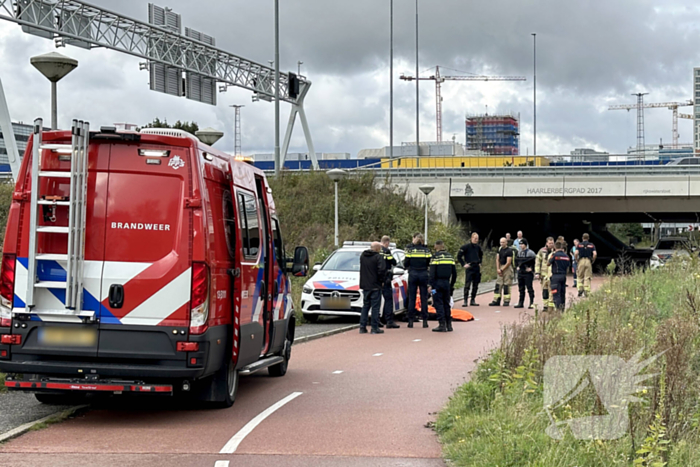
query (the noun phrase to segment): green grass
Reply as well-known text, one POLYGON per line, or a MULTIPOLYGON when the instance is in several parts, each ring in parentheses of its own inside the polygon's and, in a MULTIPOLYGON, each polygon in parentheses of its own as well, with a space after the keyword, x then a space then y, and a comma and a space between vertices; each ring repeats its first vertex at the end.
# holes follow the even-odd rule
MULTIPOLYGON (((627 277, 608 277, 605 284, 587 300, 579 302, 563 315, 550 317, 538 314, 534 319, 504 327, 501 345, 480 361, 469 382, 457 390, 439 416, 436 427, 443 444, 444 455, 457 466, 629 466, 700 466, 700 451, 698 447, 698 428, 700 421, 700 267, 696 258, 693 262, 672 262, 660 270, 634 273, 627 277), (630 425, 626 436, 614 441, 578 441, 568 431, 563 440, 553 440, 544 432, 550 421, 543 411, 543 390, 542 373, 545 362, 555 355, 617 355, 627 360, 642 349, 644 359, 668 350, 663 356, 643 372, 660 374, 645 383, 649 390, 637 394, 643 402, 630 404, 630 425)), ((605 413, 593 391, 584 392, 553 413, 558 420, 605 413)))

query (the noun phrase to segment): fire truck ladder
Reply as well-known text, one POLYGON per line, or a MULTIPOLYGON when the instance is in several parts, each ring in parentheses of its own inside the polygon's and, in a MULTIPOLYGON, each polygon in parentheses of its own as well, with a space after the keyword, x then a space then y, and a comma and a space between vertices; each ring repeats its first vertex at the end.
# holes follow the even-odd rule
POLYGON ((43 120, 37 118, 34 122, 32 164, 32 178, 30 232, 26 302, 27 312, 90 317, 94 316, 94 311, 82 312, 83 280, 83 269, 85 249, 85 235, 87 184, 87 162, 89 139, 89 123, 73 119, 71 144, 44 144, 42 137, 43 120), (36 305, 36 289, 65 289, 65 310, 39 310, 31 311, 36 305), (37 275, 38 261, 67 261, 66 281, 40 281, 37 275), (67 254, 37 253, 38 234, 49 235, 68 235, 67 254), (56 207, 61 206, 68 207, 69 226, 39 226, 39 216, 44 206, 56 207), (57 200, 40 192, 42 179, 61 179, 70 178, 70 195, 68 200, 57 200), (70 171, 40 171, 42 154, 70 155, 70 171))

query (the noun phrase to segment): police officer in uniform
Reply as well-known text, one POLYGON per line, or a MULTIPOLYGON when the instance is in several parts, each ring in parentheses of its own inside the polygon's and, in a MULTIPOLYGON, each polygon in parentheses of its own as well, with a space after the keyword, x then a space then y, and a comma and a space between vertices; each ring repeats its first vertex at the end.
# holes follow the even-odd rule
POLYGON ((589 242, 590 237, 588 233, 584 233, 582 237, 583 242, 580 242, 576 250, 575 258, 577 263, 578 296, 588 295, 591 291, 592 269, 592 265, 597 258, 597 253, 595 245, 589 242))
POLYGON ((567 273, 571 264, 571 260, 566 251, 566 242, 558 241, 555 245, 556 251, 549 257, 548 264, 551 268, 551 290, 554 297, 555 308, 560 311, 564 311, 566 300, 566 285, 567 273))
POLYGON ((449 253, 445 251, 445 246, 443 241, 436 241, 435 246, 435 253, 432 258, 430 266, 430 282, 431 292, 433 299, 433 304, 436 310, 439 323, 438 327, 433 329, 433 332, 453 332, 452 324, 451 309, 450 303, 456 280, 456 273, 455 260, 449 253))
POLYGON ((473 232, 469 243, 461 247, 458 253, 457 259, 465 271, 465 283, 463 299, 464 301, 463 306, 467 307, 470 292, 470 288, 472 289, 470 306, 479 306, 476 302, 476 297, 478 293, 478 288, 481 281, 481 273, 480 268, 483 258, 483 251, 479 243, 479 233, 473 232))
POLYGON ((416 299, 418 291, 420 291, 421 301, 421 316, 423 320, 423 327, 428 328, 428 296, 429 274, 428 270, 432 256, 429 249, 424 244, 424 238, 422 234, 418 233, 413 236, 413 243, 407 247, 404 264, 409 273, 408 286, 408 327, 413 329, 413 322, 416 321, 415 315, 416 311, 416 299))
POLYGON ((397 264, 397 262, 389 248, 391 240, 389 236, 384 236, 381 241, 382 247, 381 255, 385 262, 386 274, 386 278, 383 285, 382 294, 384 300, 384 304, 382 320, 386 326, 387 329, 397 329, 401 327, 395 322, 393 292, 392 286, 393 274, 393 269, 397 264))
POLYGON ((546 311, 550 308, 554 307, 553 299, 550 287, 550 269, 548 265, 549 256, 553 253, 555 244, 553 237, 548 237, 546 241, 546 245, 541 249, 539 251, 536 258, 535 279, 540 279, 543 301, 543 311, 546 311))
POLYGON ((511 297, 510 290, 513 280, 513 249, 509 246, 505 237, 500 239, 500 248, 496 258, 497 276, 493 302, 490 303, 489 306, 499 306, 501 302, 501 296, 503 296, 503 306, 509 306, 511 297))

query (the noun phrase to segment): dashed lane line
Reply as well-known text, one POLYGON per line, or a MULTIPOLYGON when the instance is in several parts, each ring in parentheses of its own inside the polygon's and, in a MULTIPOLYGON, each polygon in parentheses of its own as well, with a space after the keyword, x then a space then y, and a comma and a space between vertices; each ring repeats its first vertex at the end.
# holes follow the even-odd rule
POLYGON ((219 454, 231 454, 235 453, 241 442, 259 425, 267 418, 279 409, 302 394, 302 392, 295 392, 271 406, 249 422, 237 433, 233 436, 221 450, 219 454))
POLYGON ((216 461, 214 467, 229 467, 230 463, 230 461, 216 461))

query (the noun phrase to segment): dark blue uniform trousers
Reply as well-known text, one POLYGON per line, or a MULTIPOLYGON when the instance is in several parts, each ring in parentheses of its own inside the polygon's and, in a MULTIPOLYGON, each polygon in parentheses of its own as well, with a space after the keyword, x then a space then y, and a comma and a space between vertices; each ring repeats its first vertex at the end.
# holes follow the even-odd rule
POLYGON ((421 316, 424 321, 428 319, 428 290, 429 275, 427 270, 422 271, 409 271, 408 290, 409 299, 408 308, 408 316, 410 321, 415 321, 416 301, 418 290, 420 291, 421 303, 421 316))

